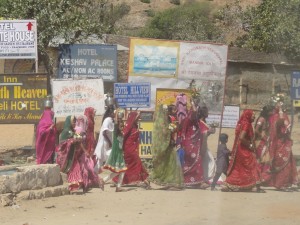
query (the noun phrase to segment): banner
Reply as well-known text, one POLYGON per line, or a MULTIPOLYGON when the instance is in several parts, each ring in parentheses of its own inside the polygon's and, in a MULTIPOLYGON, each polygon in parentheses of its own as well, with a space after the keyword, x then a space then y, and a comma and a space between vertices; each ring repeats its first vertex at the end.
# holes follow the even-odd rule
POLYGON ((12 75, 7 74, 3 75, 0 75, 0 123, 5 124, 34 124, 39 121, 41 116, 44 109, 44 101, 47 95, 47 75, 43 74, 34 74, 12 75))
POLYGON ((101 78, 105 81, 116 81, 117 77, 117 45, 108 45, 76 44, 72 45, 68 44, 60 44, 59 47, 59 61, 58 78, 101 78))
POLYGON ((51 86, 52 85, 53 102, 54 106, 53 109, 56 117, 64 117, 70 115, 83 115, 85 108, 89 107, 93 107, 96 111, 96 115, 104 115, 104 94, 103 79, 86 79, 84 80, 52 80, 51 86))
POLYGON ((189 90, 185 89, 162 89, 158 88, 160 89, 156 89, 156 110, 162 104, 169 105, 173 104, 174 106, 176 103, 176 98, 178 95, 183 93, 184 94, 187 96, 187 108, 190 108, 190 100, 191 94, 189 90))
POLYGON ((37 25, 35 20, 0 20, 0 58, 7 59, 33 59, 37 58, 37 25))

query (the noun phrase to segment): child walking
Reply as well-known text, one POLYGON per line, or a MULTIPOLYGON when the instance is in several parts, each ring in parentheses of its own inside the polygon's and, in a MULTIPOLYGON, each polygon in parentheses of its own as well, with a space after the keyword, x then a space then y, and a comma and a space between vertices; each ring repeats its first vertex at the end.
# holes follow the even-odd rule
POLYGON ((217 163, 216 161, 217 168, 216 173, 213 179, 213 181, 211 185, 211 191, 216 191, 217 189, 215 188, 216 184, 222 173, 223 173, 226 175, 229 163, 229 159, 230 151, 227 147, 226 143, 228 142, 228 135, 224 133, 221 133, 219 137, 219 143, 217 151, 217 163))

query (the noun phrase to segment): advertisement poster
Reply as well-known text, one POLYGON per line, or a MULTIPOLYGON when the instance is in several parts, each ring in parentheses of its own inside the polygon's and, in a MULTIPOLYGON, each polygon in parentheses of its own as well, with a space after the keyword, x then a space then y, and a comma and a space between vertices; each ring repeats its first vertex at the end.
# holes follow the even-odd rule
POLYGON ((64 117, 70 115, 83 115, 85 108, 89 107, 93 107, 96 111, 96 115, 104 115, 104 101, 105 97, 104 94, 103 79, 86 79, 84 80, 52 80, 53 107, 54 112, 56 117, 64 117))
POLYGON ((33 59, 37 58, 37 24, 35 20, 0 20, 0 58, 7 59, 33 59))
POLYGON ((185 94, 187 97, 187 108, 189 109, 191 105, 190 102, 190 98, 191 94, 189 90, 185 89, 157 89, 156 92, 156 109, 162 104, 168 105, 172 105, 170 104, 176 105, 176 97, 180 94, 185 94))
POLYGON ((47 96, 47 75, 43 74, 34 74, 12 75, 7 74, 3 75, 0 75, 0 123, 5 124, 34 124, 39 121, 41 116, 44 109, 44 102, 47 96))
POLYGON ((107 45, 85 44, 60 44, 59 47, 59 61, 58 78, 101 78, 105 81, 116 81, 117 77, 117 45, 107 45))
POLYGON ((179 48, 179 43, 177 42, 150 40, 136 39, 132 39, 132 43, 134 46, 130 51, 130 55, 129 72, 131 76, 151 76, 165 78, 173 78, 177 76, 177 71, 179 48))

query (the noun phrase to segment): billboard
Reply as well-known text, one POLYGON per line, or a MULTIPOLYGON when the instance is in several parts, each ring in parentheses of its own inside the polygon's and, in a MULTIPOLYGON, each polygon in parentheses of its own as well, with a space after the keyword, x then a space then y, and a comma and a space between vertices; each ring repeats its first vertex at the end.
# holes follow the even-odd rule
POLYGON ((44 101, 47 95, 47 75, 43 74, 30 74, 14 75, 4 74, 0 76, 0 123, 5 124, 33 124, 39 121, 41 116, 44 109, 44 101))
POLYGON ((35 20, 0 20, 0 58, 7 59, 33 59, 37 58, 37 24, 35 20))
POLYGON ((58 77, 66 79, 67 78, 101 78, 105 81, 116 81, 117 77, 117 45, 107 45, 85 44, 60 44, 59 47, 59 60, 58 77))
POLYGON ((291 80, 291 99, 294 100, 300 100, 300 71, 294 71, 293 73, 292 71, 291 80))
POLYGON ((96 115, 104 115, 104 101, 105 97, 104 94, 103 79, 90 79, 78 80, 58 79, 56 80, 52 80, 51 85, 52 85, 53 105, 53 110, 56 117, 64 117, 70 115, 83 115, 85 108, 89 107, 93 107, 96 111, 96 115))

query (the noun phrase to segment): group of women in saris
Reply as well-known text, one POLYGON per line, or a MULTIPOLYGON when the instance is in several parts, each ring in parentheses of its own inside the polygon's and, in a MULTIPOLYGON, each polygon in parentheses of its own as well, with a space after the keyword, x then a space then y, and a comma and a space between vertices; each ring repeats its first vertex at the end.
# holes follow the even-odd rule
POLYGON ((236 191, 251 190, 255 187, 257 192, 264 192, 261 188, 261 186, 275 187, 279 191, 292 191, 292 185, 299 185, 295 160, 292 153, 292 141, 290 137, 290 123, 287 114, 283 112, 282 107, 283 102, 278 101, 274 107, 268 106, 264 107, 255 125, 255 130, 251 127, 255 117, 253 110, 244 110, 244 111, 236 126, 235 139, 232 151, 230 163, 223 191, 236 191))
MULTIPOLYGON (((213 157, 210 162, 206 162, 208 153, 207 142, 207 137, 215 131, 205 123, 205 119, 208 115, 208 111, 205 105, 196 107, 194 104, 190 109, 183 113, 181 111, 180 123, 171 119, 177 114, 169 108, 174 108, 174 105, 160 105, 156 111, 153 130, 152 148, 153 160, 153 170, 151 176, 153 182, 163 186, 163 189, 172 189, 181 190, 185 188, 196 188, 205 189, 209 187, 208 180, 209 180, 208 176, 213 177, 214 173, 214 167, 215 163, 213 157), (177 154, 181 150, 184 151, 183 161, 181 159, 182 154, 177 154)), ((176 103, 177 106, 183 103, 176 103)))
POLYGON ((116 113, 113 107, 108 107, 104 116, 102 125, 100 131, 98 142, 96 149, 96 158, 98 163, 98 167, 103 168, 98 170, 101 174, 102 169, 106 169, 112 172, 104 178, 104 182, 108 182, 111 178, 116 185, 116 192, 126 191, 126 189, 121 188, 121 185, 135 184, 143 182, 146 189, 150 189, 150 184, 148 180, 148 173, 143 165, 139 155, 139 137, 140 135, 138 127, 138 122, 140 115, 137 111, 131 111, 128 116, 124 125, 123 119, 125 111, 117 108, 116 113))

